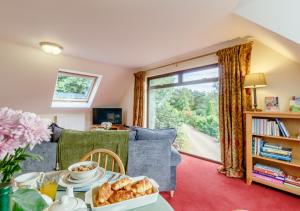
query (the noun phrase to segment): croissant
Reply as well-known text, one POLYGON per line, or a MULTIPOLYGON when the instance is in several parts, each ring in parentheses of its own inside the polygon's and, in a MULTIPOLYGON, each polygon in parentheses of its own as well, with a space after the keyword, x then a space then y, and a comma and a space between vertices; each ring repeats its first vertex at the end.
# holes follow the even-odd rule
POLYGON ((102 203, 97 200, 95 204, 95 207, 103 206, 111 204, 109 203, 111 202, 106 201, 102 203))
POLYGON ((152 188, 152 185, 150 181, 146 178, 144 179, 139 181, 132 185, 132 191, 135 193, 142 193, 152 188))
POLYGON ((112 189, 116 191, 121 189, 127 185, 133 182, 132 181, 132 180, 128 178, 123 178, 119 180, 112 184, 112 189))
POLYGON ((147 190, 144 192, 148 195, 153 193, 153 188, 151 188, 147 190))
POLYGON ((107 182, 105 183, 99 188, 98 193, 98 200, 100 203, 104 203, 113 193, 113 191, 111 189, 111 185, 107 182))
POLYGON ((109 202, 112 203, 118 202, 130 199, 134 197, 133 192, 124 190, 120 190, 116 192, 109 198, 109 202))
POLYGON ((125 186, 124 187, 125 190, 130 191, 132 188, 132 183, 130 183, 125 186))

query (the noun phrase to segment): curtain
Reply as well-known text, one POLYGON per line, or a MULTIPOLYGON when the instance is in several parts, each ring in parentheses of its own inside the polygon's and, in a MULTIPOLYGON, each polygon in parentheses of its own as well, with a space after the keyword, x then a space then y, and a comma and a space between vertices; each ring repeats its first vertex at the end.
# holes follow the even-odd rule
POLYGON ((144 104, 144 88, 146 72, 145 71, 141 71, 134 74, 135 78, 134 91, 134 99, 133 118, 133 125, 143 127, 144 115, 144 110, 143 112, 144 104))
POLYGON ((219 129, 220 133, 221 155, 223 165, 220 167, 219 172, 223 173, 227 176, 241 178, 244 176, 244 164, 245 140, 245 122, 244 111, 251 109, 251 94, 243 88, 244 80, 245 76, 250 72, 250 62, 251 58, 252 42, 220 50, 217 53, 218 58, 220 75, 219 96, 219 129))

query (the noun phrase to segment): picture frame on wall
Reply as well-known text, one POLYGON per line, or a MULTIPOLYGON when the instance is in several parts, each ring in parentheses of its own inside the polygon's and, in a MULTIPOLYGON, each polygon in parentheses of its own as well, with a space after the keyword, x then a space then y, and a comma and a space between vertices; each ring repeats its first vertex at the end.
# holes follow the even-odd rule
POLYGON ((291 100, 290 101, 289 108, 290 112, 300 112, 300 96, 292 96, 291 100))
POLYGON ((280 111, 279 106, 279 98, 277 97, 271 96, 267 96, 269 97, 265 97, 265 111, 272 112, 278 112, 280 111))

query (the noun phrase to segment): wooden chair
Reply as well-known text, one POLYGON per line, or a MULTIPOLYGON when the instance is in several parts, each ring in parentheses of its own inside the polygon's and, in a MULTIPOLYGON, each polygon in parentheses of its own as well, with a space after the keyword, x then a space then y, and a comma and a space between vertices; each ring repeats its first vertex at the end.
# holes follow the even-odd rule
POLYGON ((97 162, 99 166, 101 165, 101 159, 103 154, 105 158, 104 165, 105 166, 101 166, 102 167, 106 170, 114 171, 116 167, 115 164, 119 165, 118 166, 118 173, 123 174, 124 176, 125 172, 124 166, 122 162, 122 161, 117 154, 109 150, 105 149, 95 149, 88 153, 79 160, 82 161, 88 161, 88 160, 97 162), (108 165, 108 161, 110 156, 111 158, 111 167, 109 170, 108 165), (96 157, 96 160, 93 159, 96 157))

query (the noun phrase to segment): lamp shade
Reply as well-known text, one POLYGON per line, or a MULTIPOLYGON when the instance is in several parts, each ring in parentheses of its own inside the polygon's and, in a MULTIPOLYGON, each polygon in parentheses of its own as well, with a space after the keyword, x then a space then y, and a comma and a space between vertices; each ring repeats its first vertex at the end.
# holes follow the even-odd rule
POLYGON ((254 73, 246 75, 244 83, 244 88, 254 88, 263 87, 267 86, 267 84, 264 73, 254 73))

